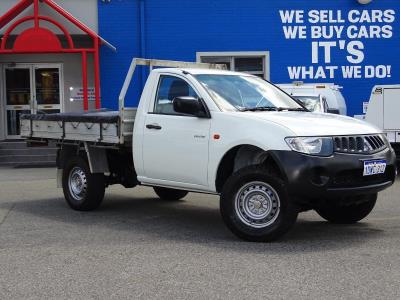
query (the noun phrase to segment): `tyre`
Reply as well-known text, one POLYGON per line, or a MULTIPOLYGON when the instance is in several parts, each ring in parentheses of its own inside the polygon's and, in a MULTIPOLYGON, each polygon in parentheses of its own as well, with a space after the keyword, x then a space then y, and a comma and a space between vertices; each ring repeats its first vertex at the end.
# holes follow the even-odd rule
POLYGON ((373 209, 376 203, 377 198, 377 194, 372 194, 370 195, 355 196, 348 200, 353 200, 358 201, 354 204, 348 205, 342 205, 335 203, 328 203, 321 206, 316 209, 317 212, 321 217, 330 222, 338 224, 351 224, 356 223, 368 216, 373 209))
POLYGON ((174 189, 159 187, 153 187, 154 190, 160 199, 170 201, 176 201, 180 200, 185 197, 188 193, 187 191, 174 189))
POLYGON ((92 174, 86 160, 79 156, 71 158, 67 163, 63 171, 62 185, 65 198, 68 204, 72 209, 80 211, 90 211, 99 207, 103 200, 105 191, 105 180, 103 174, 92 174))
POLYGON ((224 185, 220 200, 220 211, 223 219, 228 228, 237 236, 242 239, 249 241, 260 242, 268 242, 276 240, 285 234, 294 224, 297 218, 298 211, 290 200, 286 190, 286 183, 276 175, 261 166, 250 166, 242 169, 233 174, 224 185))

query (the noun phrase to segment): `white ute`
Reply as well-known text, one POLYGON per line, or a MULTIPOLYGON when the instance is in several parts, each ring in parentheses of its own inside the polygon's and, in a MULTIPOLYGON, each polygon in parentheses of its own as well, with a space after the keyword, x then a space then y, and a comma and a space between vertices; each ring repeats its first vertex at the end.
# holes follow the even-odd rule
POLYGON ((217 65, 138 59, 134 59, 121 92, 118 112, 98 112, 75 114, 26 115, 21 118, 22 134, 31 143, 55 141, 59 146, 57 163, 59 178, 67 202, 72 209, 85 211, 96 209, 102 202, 106 186, 119 183, 128 188, 138 185, 152 186, 159 197, 165 200, 180 200, 190 191, 220 195, 220 209, 224 222, 238 237, 252 241, 272 241, 286 233, 295 222, 299 212, 314 209, 325 219, 337 223, 354 223, 366 217, 374 207, 378 192, 393 184, 396 174, 394 153, 382 132, 374 126, 348 117, 311 113, 275 86, 253 75, 226 71, 217 65), (137 109, 125 107, 124 102, 136 65, 174 67, 153 69, 145 86, 137 109))

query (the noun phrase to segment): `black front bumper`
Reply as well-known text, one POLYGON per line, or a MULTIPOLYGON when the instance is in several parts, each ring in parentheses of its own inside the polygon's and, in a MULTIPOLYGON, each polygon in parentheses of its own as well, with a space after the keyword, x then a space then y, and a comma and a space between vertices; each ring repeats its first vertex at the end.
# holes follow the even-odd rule
POLYGON ((320 157, 307 155, 291 151, 273 151, 270 153, 274 158, 287 181, 289 194, 293 197, 303 199, 333 198, 376 193, 385 189, 393 184, 396 178, 396 157, 394 152, 390 149, 383 150, 385 151, 370 155, 364 155, 336 153, 329 157, 320 157), (368 176, 363 176, 364 161, 379 159, 383 159, 387 161, 387 167, 384 174, 368 176))

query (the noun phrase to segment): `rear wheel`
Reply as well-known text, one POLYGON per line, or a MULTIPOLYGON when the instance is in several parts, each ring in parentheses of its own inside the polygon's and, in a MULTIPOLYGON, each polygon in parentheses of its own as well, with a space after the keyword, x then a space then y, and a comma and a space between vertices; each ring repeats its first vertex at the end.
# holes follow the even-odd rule
POLYGON ((377 198, 377 194, 372 194, 370 195, 366 195, 356 196, 352 197, 351 201, 356 201, 355 204, 347 205, 340 204, 336 203, 327 203, 316 209, 317 212, 321 217, 330 222, 340 224, 351 224, 356 223, 368 216, 373 209, 376 203, 377 198))
POLYGON ((168 201, 176 201, 180 200, 185 197, 188 193, 187 191, 174 189, 159 187, 153 187, 154 190, 160 199, 168 201))
POLYGON ((80 157, 77 156, 69 160, 63 171, 63 177, 62 179, 64 196, 68 204, 72 209, 80 211, 88 211, 93 210, 99 207, 103 200, 105 191, 105 182, 103 174, 91 174, 87 161, 80 157))
POLYGON ((290 200, 287 193, 285 182, 277 176, 261 166, 251 166, 242 169, 233 174, 227 181, 223 188, 220 203, 220 210, 224 221, 228 228, 237 236, 248 241, 265 242, 276 240, 285 234, 293 225, 297 219, 298 211, 290 200))

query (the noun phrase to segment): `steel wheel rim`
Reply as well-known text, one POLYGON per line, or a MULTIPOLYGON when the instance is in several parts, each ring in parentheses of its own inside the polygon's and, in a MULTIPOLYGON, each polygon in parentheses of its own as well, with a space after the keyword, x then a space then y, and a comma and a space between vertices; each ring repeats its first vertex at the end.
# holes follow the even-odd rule
POLYGON ((262 228, 270 226, 276 220, 279 215, 280 209, 280 199, 277 192, 269 184, 262 182, 258 182, 251 182, 243 186, 236 195, 235 202, 235 209, 237 215, 243 223, 254 228, 262 228))
POLYGON ((85 198, 87 190, 87 178, 85 173, 82 169, 78 167, 74 167, 70 172, 68 181, 68 185, 70 193, 74 200, 78 201, 82 201, 85 198))

